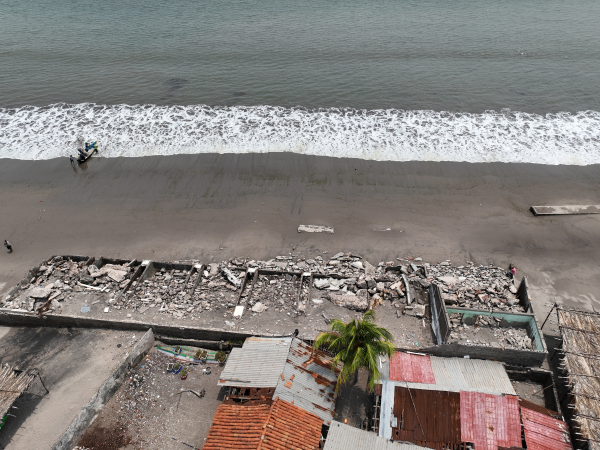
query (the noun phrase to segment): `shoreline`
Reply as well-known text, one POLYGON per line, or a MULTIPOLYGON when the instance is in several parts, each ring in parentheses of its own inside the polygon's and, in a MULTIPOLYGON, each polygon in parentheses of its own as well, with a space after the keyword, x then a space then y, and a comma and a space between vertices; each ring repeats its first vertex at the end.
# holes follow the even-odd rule
POLYGON ((263 154, 213 154, 91 159, 85 168, 71 169, 68 158, 42 161, 0 160, 1 238, 12 242, 15 253, 0 255, 0 292, 3 296, 33 265, 54 254, 88 254, 121 257, 136 256, 154 260, 197 259, 209 263, 240 256, 260 258, 302 250, 334 253, 341 251, 357 252, 372 263, 417 255, 430 262, 450 259, 455 263, 466 260, 503 266, 513 262, 530 283, 538 320, 543 320, 553 300, 584 308, 600 307, 597 254, 600 247, 600 218, 596 216, 534 217, 529 211, 530 205, 599 203, 600 165, 573 166, 497 163, 384 162, 279 153, 263 154), (335 234, 309 234, 296 232, 299 224, 334 226, 335 234))

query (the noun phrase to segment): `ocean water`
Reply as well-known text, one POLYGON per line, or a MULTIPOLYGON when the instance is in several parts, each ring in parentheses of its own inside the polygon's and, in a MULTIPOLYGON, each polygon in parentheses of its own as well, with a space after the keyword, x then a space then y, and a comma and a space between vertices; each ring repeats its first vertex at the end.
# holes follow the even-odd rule
POLYGON ((197 0, 161 1, 17 0, 0 1, 0 158, 46 159, 70 155, 83 140, 98 139, 104 156, 139 156, 153 154, 286 151, 333 156, 386 160, 424 160, 532 162, 550 164, 600 164, 600 1, 512 0, 396 0, 346 1, 234 0, 215 2, 197 0))

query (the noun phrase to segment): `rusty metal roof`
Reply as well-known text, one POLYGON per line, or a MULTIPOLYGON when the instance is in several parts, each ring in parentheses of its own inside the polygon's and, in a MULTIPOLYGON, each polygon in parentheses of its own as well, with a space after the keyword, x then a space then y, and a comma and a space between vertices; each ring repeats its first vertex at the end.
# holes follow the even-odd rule
MULTIPOLYGON (((481 450, 496 450, 500 448, 522 447, 518 397, 510 395, 497 395, 466 391, 456 392, 443 390, 417 389, 399 386, 398 382, 384 381, 382 385, 381 410, 379 428, 379 436, 388 439, 410 442, 416 445, 437 449, 460 448, 463 443, 471 442, 475 444, 475 448, 481 450)), ((569 450, 561 448, 549 450, 569 450)))
POLYGON ((569 433, 568 425, 562 421, 536 411, 527 408, 521 407, 521 414, 526 442, 528 450, 572 450, 573 448, 569 433))
POLYGON ((432 368, 430 357, 426 355, 421 355, 403 352, 396 352, 390 360, 389 367, 389 380, 402 381, 419 383, 434 384, 436 383, 435 377, 432 368))
POLYGON ((286 448, 292 448, 302 450, 318 450, 321 435, 322 419, 292 404, 276 398, 272 405, 260 405, 248 406, 244 405, 222 404, 218 408, 204 446, 202 450, 239 450, 243 449, 264 450, 272 450, 286 448))
POLYGON ((455 392, 466 391, 481 392, 491 394, 503 394, 516 395, 514 389, 503 364, 493 361, 462 358, 446 358, 397 352, 390 361, 389 368, 389 379, 393 381, 399 386, 409 387, 413 389, 438 390, 455 392))
POLYGON ((263 338, 254 337, 246 339, 242 348, 234 348, 229 355, 226 365, 221 375, 217 385, 224 386, 249 387, 276 387, 285 364, 291 344, 293 338, 263 338))
POLYGON ((331 422, 335 405, 335 388, 338 374, 331 371, 332 357, 321 351, 313 351, 312 347, 297 339, 293 338, 287 358, 277 384, 274 395, 318 416, 326 423, 331 422))
POLYGON ((474 392, 460 392, 460 433, 462 442, 473 442, 477 450, 496 450, 500 447, 510 448, 522 446, 521 431, 518 397, 510 395, 501 396, 474 392))
POLYGON ((324 450, 418 450, 426 450, 425 448, 412 444, 406 443, 392 442, 388 439, 385 439, 372 432, 359 429, 343 423, 332 421, 328 432, 327 439, 324 446, 324 450))
MULTIPOLYGON (((417 445, 436 449, 453 448, 462 443, 460 433, 460 394, 455 392, 426 390, 415 390, 395 385, 394 392, 393 414, 389 419, 392 432, 390 438, 396 440, 410 442, 417 445)), ((383 417, 379 423, 382 427, 383 417)))

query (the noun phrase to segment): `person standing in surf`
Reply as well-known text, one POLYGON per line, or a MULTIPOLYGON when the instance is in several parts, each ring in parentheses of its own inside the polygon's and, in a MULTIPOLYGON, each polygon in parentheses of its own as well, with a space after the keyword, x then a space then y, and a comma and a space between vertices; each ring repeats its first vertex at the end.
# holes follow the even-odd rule
POLYGON ((4 242, 4 246, 7 248, 8 252, 8 253, 12 253, 13 251, 12 246, 9 241, 5 240, 4 242))

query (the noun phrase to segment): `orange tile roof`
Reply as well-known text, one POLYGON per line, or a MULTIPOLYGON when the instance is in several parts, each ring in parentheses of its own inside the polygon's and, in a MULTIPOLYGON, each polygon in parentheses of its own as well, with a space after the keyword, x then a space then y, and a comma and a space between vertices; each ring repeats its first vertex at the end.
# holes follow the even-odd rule
POLYGON ((276 398, 271 406, 267 405, 248 406, 225 404, 219 406, 205 444, 202 450, 231 449, 278 450, 315 450, 319 448, 319 442, 321 433, 322 419, 317 416, 287 402, 276 398))
POLYGON ((215 449, 251 449, 256 450, 260 444, 264 426, 268 419, 270 411, 269 405, 246 406, 226 404, 222 404, 218 408, 204 446, 202 450, 215 449))
POLYGON ((262 443, 258 450, 285 450, 289 449, 298 450, 311 450, 319 448, 320 435, 323 422, 321 418, 314 414, 306 411, 281 399, 276 399, 271 407, 271 413, 262 438, 262 443))

